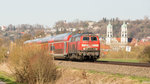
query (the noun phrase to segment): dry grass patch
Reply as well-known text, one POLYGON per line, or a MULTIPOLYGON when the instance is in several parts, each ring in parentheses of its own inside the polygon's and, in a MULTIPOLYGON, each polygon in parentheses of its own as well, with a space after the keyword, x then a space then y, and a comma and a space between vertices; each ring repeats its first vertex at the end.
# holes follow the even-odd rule
MULTIPOLYGON (((138 46, 136 47, 132 47, 131 52, 126 52, 124 48, 124 50, 116 51, 109 51, 107 55, 102 57, 101 59, 117 59, 122 60, 120 59, 125 60, 129 60, 130 62, 130 59, 132 63, 132 60, 137 60, 138 62, 139 58, 139 55, 143 50, 145 46, 138 46)), ((140 59, 141 59, 141 58, 140 57, 140 59)))
POLYGON ((146 62, 150 63, 150 45, 148 46, 146 46, 143 51, 139 54, 139 58, 141 62, 146 62))
POLYGON ((135 80, 133 80, 127 77, 116 76, 109 74, 99 73, 92 71, 93 72, 89 71, 91 72, 88 71, 75 69, 61 68, 60 70, 62 73, 62 77, 55 83, 58 84, 140 84, 140 82, 135 80))

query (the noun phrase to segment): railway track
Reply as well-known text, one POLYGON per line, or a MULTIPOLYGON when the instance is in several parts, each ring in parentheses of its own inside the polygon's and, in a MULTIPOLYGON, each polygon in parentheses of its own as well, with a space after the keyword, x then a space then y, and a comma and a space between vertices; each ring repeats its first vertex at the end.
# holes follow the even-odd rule
POLYGON ((132 66, 145 67, 150 67, 150 63, 136 63, 126 62, 122 62, 108 61, 97 61, 93 63, 107 64, 120 65, 128 66, 132 66))
MULTIPOLYGON (((93 62, 87 61, 82 62, 84 63, 93 63, 102 64, 106 64, 119 65, 127 66, 131 66, 144 67, 150 67, 150 63, 137 63, 127 62, 123 62, 109 61, 97 61, 93 62)), ((68 60, 56 59, 62 61, 66 61, 68 60)), ((74 62, 80 62, 82 61, 71 61, 74 62)))

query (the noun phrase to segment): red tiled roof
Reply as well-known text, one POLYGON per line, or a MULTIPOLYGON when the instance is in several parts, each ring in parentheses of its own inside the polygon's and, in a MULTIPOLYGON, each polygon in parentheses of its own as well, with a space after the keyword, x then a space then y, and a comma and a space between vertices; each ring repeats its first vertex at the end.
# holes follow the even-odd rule
POLYGON ((121 42, 121 38, 117 38, 115 39, 119 42, 121 42))
POLYGON ((101 49, 110 49, 110 46, 109 45, 101 44, 101 49))
POLYGON ((24 34, 24 32, 19 32, 22 34, 24 34))
POLYGON ((140 41, 139 43, 138 41, 138 45, 150 45, 150 41, 144 42, 140 41))
POLYGON ((134 45, 138 42, 137 41, 134 37, 131 42, 130 41, 129 45, 134 45))

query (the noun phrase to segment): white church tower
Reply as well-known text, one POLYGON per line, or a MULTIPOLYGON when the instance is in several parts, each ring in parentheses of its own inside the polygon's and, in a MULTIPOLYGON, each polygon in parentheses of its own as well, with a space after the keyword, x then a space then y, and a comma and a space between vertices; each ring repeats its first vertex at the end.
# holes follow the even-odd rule
POLYGON ((127 44, 128 43, 127 30, 127 24, 125 24, 125 21, 121 27, 121 44, 127 44))
POLYGON ((111 24, 110 25, 110 21, 109 24, 107 26, 107 33, 106 40, 106 44, 109 45, 111 44, 111 41, 113 37, 113 28, 111 24))

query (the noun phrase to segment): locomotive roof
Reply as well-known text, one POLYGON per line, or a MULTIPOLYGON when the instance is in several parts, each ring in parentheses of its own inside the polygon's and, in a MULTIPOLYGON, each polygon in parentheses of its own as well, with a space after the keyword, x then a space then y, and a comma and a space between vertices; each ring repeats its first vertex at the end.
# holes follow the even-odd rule
POLYGON ((78 33, 72 36, 73 37, 83 36, 87 36, 90 35, 94 36, 96 35, 90 32, 85 32, 83 33, 78 33))
POLYGON ((83 35, 81 34, 76 34, 71 37, 77 37, 83 35))

